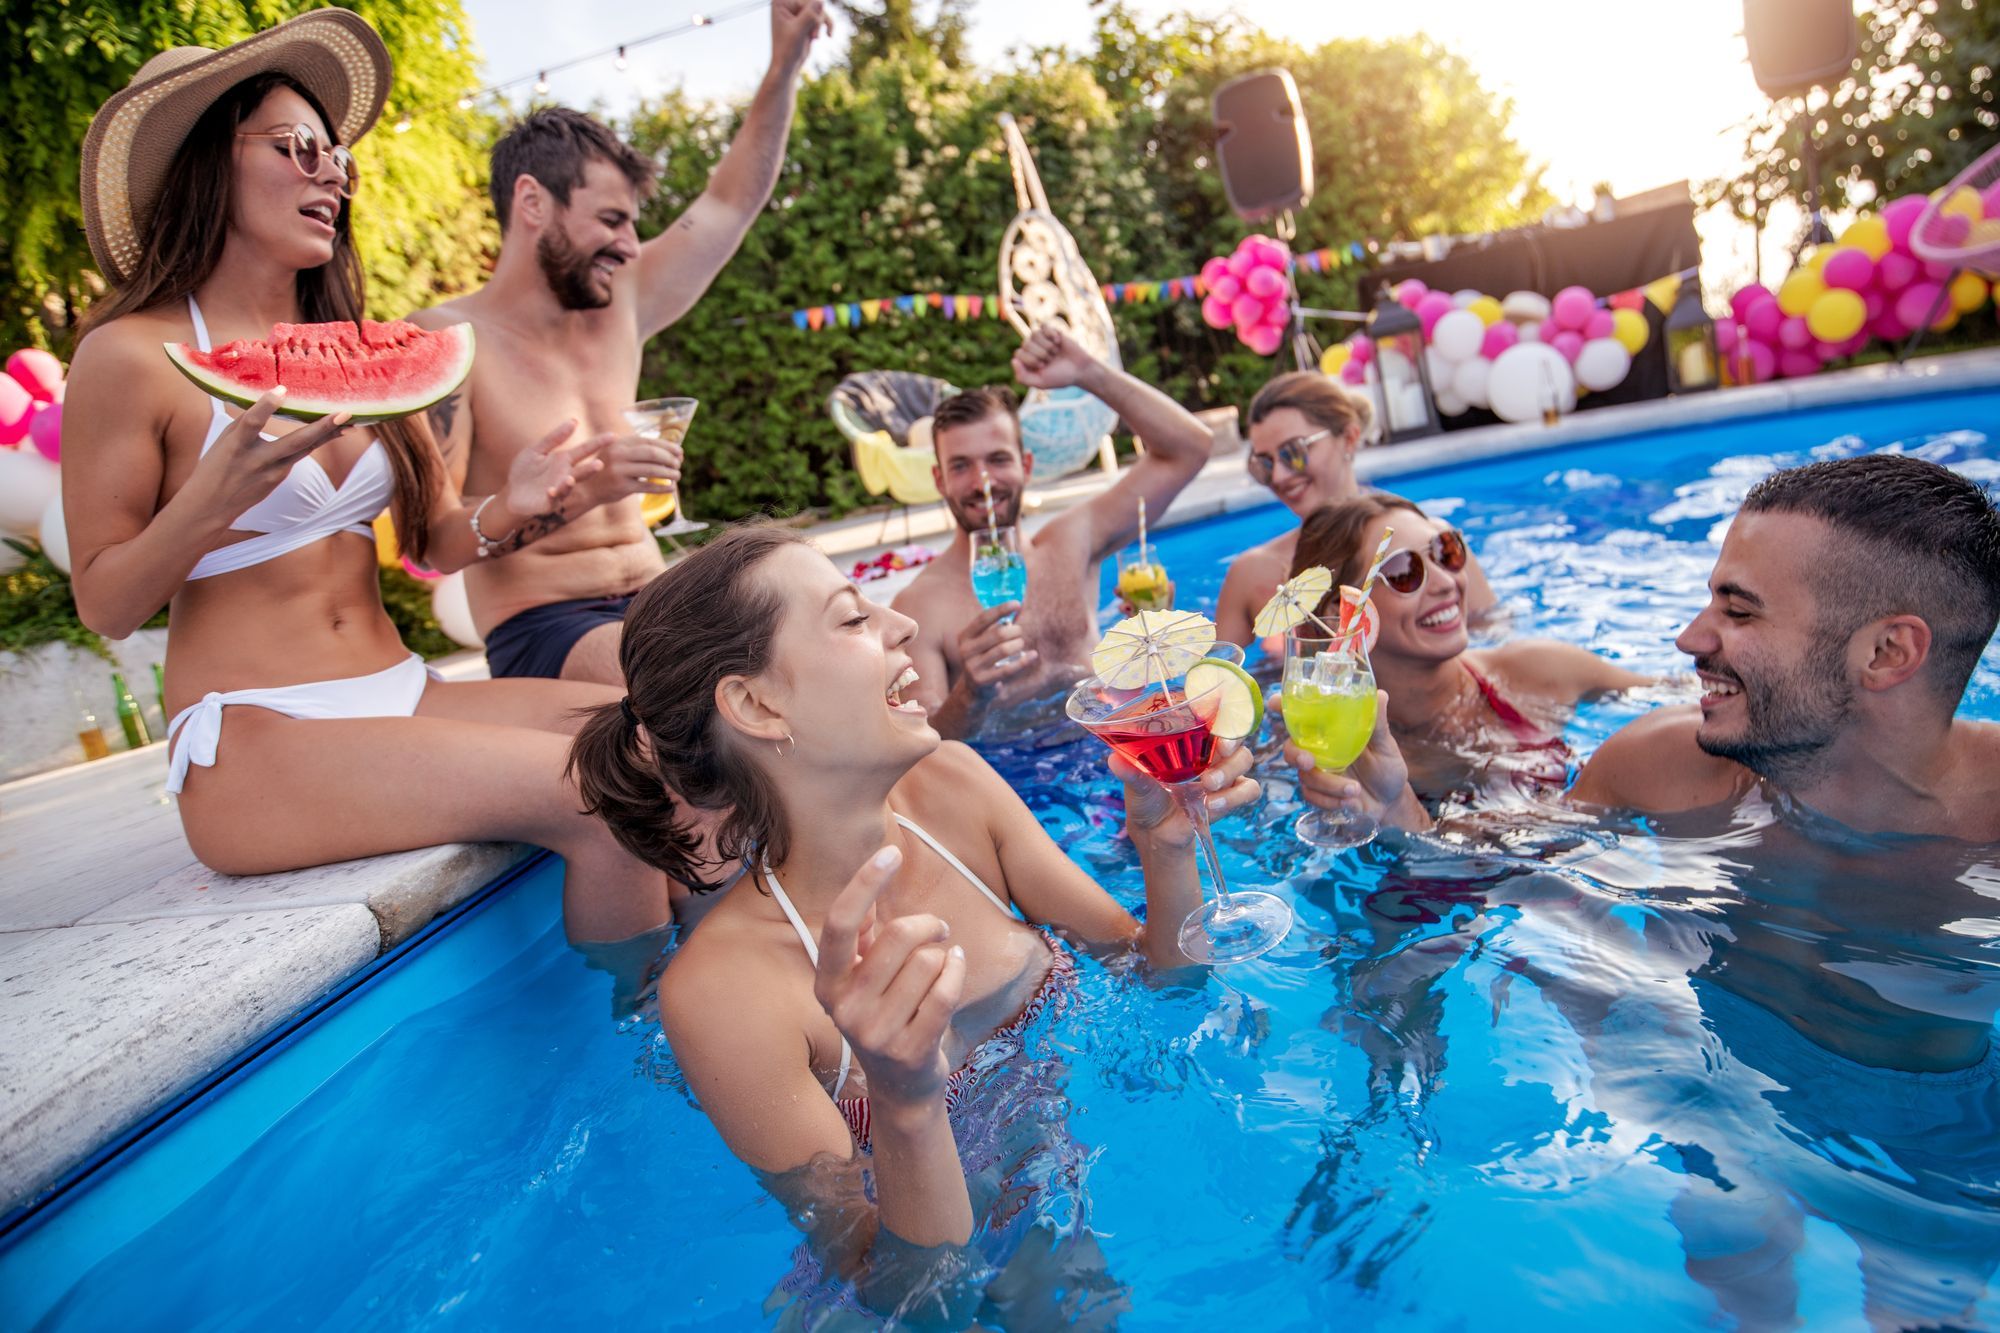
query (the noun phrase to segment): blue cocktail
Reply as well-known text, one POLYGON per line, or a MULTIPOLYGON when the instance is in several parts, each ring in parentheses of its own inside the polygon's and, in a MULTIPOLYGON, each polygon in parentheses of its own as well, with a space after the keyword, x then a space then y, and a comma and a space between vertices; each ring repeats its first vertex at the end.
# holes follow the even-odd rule
MULTIPOLYGON (((1018 527, 1012 525, 975 530, 972 534, 971 584, 976 598, 982 608, 988 609, 1011 602, 1024 604, 1027 586, 1026 560, 1020 551, 1018 527)), ((1016 659, 1008 658, 995 665, 1005 665, 1016 659)), ((1017 617, 1009 614, 1003 623, 1010 622, 1017 617)))

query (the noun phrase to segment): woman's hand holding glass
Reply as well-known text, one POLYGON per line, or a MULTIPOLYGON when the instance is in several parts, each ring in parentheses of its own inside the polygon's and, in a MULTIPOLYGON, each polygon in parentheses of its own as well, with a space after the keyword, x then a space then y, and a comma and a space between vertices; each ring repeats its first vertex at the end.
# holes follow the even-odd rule
POLYGON ((941 1103, 950 1070, 942 1042, 962 996, 965 974, 964 950, 947 944, 950 929, 942 919, 925 913, 893 918, 877 910, 877 901, 901 863, 900 851, 887 846, 865 862, 830 906, 821 937, 814 995, 847 1040, 866 1076, 871 1108, 877 1116, 904 1107, 941 1103))
MULTIPOLYGON (((1155 845, 1177 850, 1194 847, 1197 834, 1181 804, 1167 787, 1141 772, 1114 751, 1108 757, 1110 771, 1125 785, 1126 828, 1130 837, 1150 839, 1155 845)), ((1254 752, 1239 741, 1218 739, 1211 764, 1199 777, 1210 819, 1219 818, 1258 799, 1262 792, 1259 782, 1247 776, 1255 760, 1254 752)))
MULTIPOLYGON (((1376 691, 1376 721, 1366 749, 1344 770, 1330 771, 1320 767, 1315 757, 1289 738, 1283 748, 1284 758, 1297 769, 1299 794, 1309 805, 1338 815, 1364 818, 1380 825, 1414 831, 1429 828, 1433 822, 1409 784, 1408 767, 1388 724, 1388 694, 1376 691)), ((1269 701, 1275 709, 1279 698, 1275 691, 1269 701)))

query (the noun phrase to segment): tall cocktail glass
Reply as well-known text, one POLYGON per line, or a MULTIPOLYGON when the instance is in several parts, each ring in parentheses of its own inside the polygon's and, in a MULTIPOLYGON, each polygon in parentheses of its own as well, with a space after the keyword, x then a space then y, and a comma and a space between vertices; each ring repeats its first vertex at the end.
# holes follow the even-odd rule
MULTIPOLYGON (((1376 684, 1359 638, 1337 639, 1291 631, 1286 634, 1281 710, 1293 742, 1311 755, 1322 770, 1339 773, 1351 765, 1367 747, 1376 725, 1376 684)), ((1294 832, 1302 841, 1319 848, 1338 850, 1364 845, 1376 836, 1378 824, 1367 816, 1312 809, 1295 821, 1294 832)))

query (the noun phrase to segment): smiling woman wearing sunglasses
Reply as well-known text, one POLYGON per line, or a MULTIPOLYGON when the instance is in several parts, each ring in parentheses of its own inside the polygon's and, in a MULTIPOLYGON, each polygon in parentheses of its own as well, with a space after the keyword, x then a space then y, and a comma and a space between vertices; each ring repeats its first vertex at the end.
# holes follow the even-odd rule
MULTIPOLYGON (((1515 640, 1493 648, 1468 647, 1466 602, 1472 565, 1464 534, 1425 515, 1414 503, 1383 492, 1321 507, 1300 528, 1290 574, 1321 565, 1334 572, 1336 583, 1359 585, 1386 529, 1395 531, 1373 598, 1382 628, 1370 658, 1378 688, 1387 696, 1389 727, 1408 765, 1410 785, 1427 806, 1519 795, 1547 798, 1564 790, 1572 757, 1562 731, 1578 701, 1652 682, 1579 647, 1550 640, 1515 640)), ((1337 592, 1318 611, 1323 618, 1337 614, 1337 592)))
MULTIPOLYGON (((1285 373, 1269 381, 1250 403, 1248 472, 1302 520, 1323 506, 1364 494, 1354 475, 1354 460, 1371 419, 1369 405, 1328 377, 1313 371, 1285 373)), ((1254 615, 1292 568, 1300 530, 1291 529, 1238 555, 1232 561, 1219 597, 1216 619, 1220 638, 1249 648, 1254 615)), ((1491 612, 1496 599, 1475 559, 1468 567, 1468 613, 1477 621, 1491 612)))

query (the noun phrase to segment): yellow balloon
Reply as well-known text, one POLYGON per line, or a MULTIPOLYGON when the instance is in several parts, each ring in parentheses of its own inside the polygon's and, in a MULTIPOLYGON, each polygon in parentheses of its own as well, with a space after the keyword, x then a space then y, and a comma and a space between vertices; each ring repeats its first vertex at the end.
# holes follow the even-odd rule
POLYGON ((1969 313, 1978 309, 1986 303, 1990 292, 1989 283, 1978 274, 1969 271, 1960 273, 1949 285, 1951 307, 1958 313, 1969 313))
POLYGON ((1828 343, 1841 342, 1859 332, 1867 318, 1866 304, 1860 294, 1844 289, 1827 289, 1813 304, 1806 315, 1807 327, 1815 338, 1828 343))
POLYGON ((1612 336, 1631 354, 1636 356, 1648 343, 1650 336, 1650 328, 1644 316, 1637 310, 1621 308, 1613 311, 1614 326, 1612 336))
POLYGON ((401 558, 391 514, 385 510, 373 522, 379 566, 388 569, 397 569, 401 567, 401 558))
POLYGON ((1802 258, 1801 267, 1815 273, 1822 272, 1827 261, 1837 247, 1829 245, 1821 245, 1815 247, 1802 258))
POLYGON ((1892 244, 1886 224, 1879 217, 1865 216, 1850 224, 1839 238, 1839 244, 1859 248, 1865 251, 1872 260, 1878 261, 1891 251, 1892 244))
POLYGON ((1343 341, 1327 348, 1322 355, 1319 364, 1322 373, 1331 376, 1336 376, 1352 356, 1352 348, 1343 341))
POLYGON ((1465 307, 1480 318, 1483 324, 1490 327, 1498 323, 1504 316, 1502 304, 1499 300, 1489 295, 1481 295, 1465 307))
POLYGON ((1788 316, 1804 316, 1827 289, 1819 274, 1805 269, 1795 269, 1784 281, 1777 294, 1780 309, 1788 316))
POLYGON ((1978 192, 1969 186, 1962 186, 1943 203, 1940 210, 1941 214, 1963 216, 1968 222, 1977 223, 1983 220, 1985 216, 1983 204, 1978 192))

